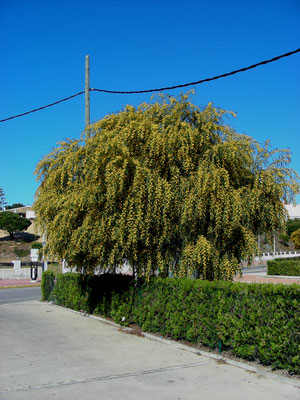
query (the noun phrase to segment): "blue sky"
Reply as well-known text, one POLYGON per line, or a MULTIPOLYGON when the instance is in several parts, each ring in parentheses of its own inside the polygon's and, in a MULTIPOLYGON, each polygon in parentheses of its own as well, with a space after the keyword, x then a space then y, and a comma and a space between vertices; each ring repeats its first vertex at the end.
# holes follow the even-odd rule
MULTIPOLYGON (((198 80, 250 65, 296 49, 300 47, 300 0, 204 1, 153 0, 149 1, 87 1, 0 0, 1 69, 0 82, 0 119, 36 108, 84 90, 85 55, 90 54, 91 87, 115 90, 137 90, 179 84, 198 80)), ((291 167, 300 173, 300 52, 292 56, 241 74, 196 86, 196 94, 193 99, 194 103, 201 106, 213 101, 215 105, 237 113, 237 119, 230 122, 238 132, 248 134, 260 142, 270 139, 274 148, 290 148, 292 155, 291 167)), ((1 151, 0 166, 0 183, 9 204, 20 202, 32 205, 37 185, 33 172, 38 161, 54 147, 57 142, 68 137, 79 138, 84 128, 84 94, 54 107, 0 124, 1 151)), ((149 101, 151 95, 117 95, 91 92, 91 122, 96 121, 111 112, 117 112, 126 104, 137 105, 143 101, 149 101)), ((178 95, 181 90, 172 90, 170 94, 178 95)))

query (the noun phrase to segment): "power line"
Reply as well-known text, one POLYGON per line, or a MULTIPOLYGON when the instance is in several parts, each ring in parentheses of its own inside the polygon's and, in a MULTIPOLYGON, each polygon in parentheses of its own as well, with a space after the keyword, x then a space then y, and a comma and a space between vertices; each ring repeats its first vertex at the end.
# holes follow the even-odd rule
POLYGON ((247 67, 232 71, 233 72, 226 73, 216 76, 189 83, 178 85, 153 89, 142 90, 136 91, 115 91, 100 89, 89 89, 93 91, 116 94, 131 94, 146 93, 162 91, 175 89, 195 85, 214 80, 222 78, 252 69, 257 67, 263 65, 276 61, 280 59, 294 54, 300 52, 300 48, 294 51, 289 52, 271 59, 260 62, 247 67))
POLYGON ((15 115, 5 119, 0 120, 0 122, 2 122, 10 120, 16 118, 44 109, 55 105, 68 100, 84 93, 84 91, 82 91, 75 94, 57 101, 41 107, 25 112, 21 114, 15 115))
MULTIPOLYGON (((114 94, 138 94, 145 93, 158 92, 191 86, 192 86, 215 80, 229 76, 255 68, 259 66, 267 64, 278 60, 282 58, 287 57, 300 52, 300 48, 295 50, 275 57, 274 58, 257 63, 250 66, 239 69, 226 73, 212 77, 188 83, 177 85, 159 88, 153 89, 140 90, 128 91, 118 91, 102 89, 92 88, 89 90, 92 91, 114 94)), ((26 112, 21 114, 16 115, 0 120, 0 122, 3 122, 26 115, 55 105, 68 100, 86 92, 82 91, 75 94, 47 105, 26 112)))

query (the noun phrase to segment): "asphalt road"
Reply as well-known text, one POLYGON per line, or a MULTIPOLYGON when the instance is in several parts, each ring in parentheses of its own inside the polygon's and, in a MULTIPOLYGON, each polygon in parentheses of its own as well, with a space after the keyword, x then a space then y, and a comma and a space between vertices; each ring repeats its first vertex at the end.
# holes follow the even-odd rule
POLYGON ((117 326, 112 326, 96 319, 88 318, 44 302, 29 301, 0 304, 0 400, 80 400, 84 399, 95 400, 103 399, 108 400, 197 400, 202 399, 213 400, 217 399, 266 400, 299 399, 299 390, 296 383, 270 372, 247 370, 221 360, 216 360, 182 347, 175 342, 165 341, 155 337, 149 338, 126 333, 117 326))
POLYGON ((262 265, 260 266, 250 266, 242 268, 242 273, 245 274, 257 273, 264 272, 266 273, 267 271, 267 267, 266 265, 262 265))
POLYGON ((24 302, 34 300, 40 300, 41 298, 41 287, 39 286, 37 287, 12 288, 1 289, 0 292, 0 304, 9 303, 20 302, 24 302))

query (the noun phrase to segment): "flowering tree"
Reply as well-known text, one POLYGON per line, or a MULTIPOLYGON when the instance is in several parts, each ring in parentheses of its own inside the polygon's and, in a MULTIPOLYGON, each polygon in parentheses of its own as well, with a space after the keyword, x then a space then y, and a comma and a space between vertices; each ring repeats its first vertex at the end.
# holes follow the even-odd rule
POLYGON ((137 108, 128 105, 122 112, 109 115, 91 126, 91 137, 83 144, 77 140, 66 140, 39 162, 36 171, 40 183, 34 206, 40 226, 47 234, 47 244, 44 251, 68 260, 69 265, 80 267, 86 272, 93 272, 97 266, 103 270, 113 270, 127 261, 135 274, 149 277, 153 274, 183 276, 190 274, 203 279, 232 279, 238 269, 241 260, 251 258, 256 249, 256 236, 258 232, 269 234, 284 226, 286 214, 282 201, 292 201, 299 188, 296 174, 288 167, 290 155, 288 150, 271 150, 269 143, 261 146, 249 136, 239 134, 224 122, 224 116, 233 114, 214 107, 211 103, 202 110, 189 101, 188 96, 184 95, 179 98, 161 96, 156 102, 149 104, 144 103, 137 108))

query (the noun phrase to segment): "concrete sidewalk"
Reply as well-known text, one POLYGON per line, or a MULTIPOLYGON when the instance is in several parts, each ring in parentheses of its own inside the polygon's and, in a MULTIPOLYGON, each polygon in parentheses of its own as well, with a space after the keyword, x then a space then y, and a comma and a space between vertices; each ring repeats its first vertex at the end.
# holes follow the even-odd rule
POLYGON ((283 284, 294 284, 292 283, 300 284, 300 277, 280 276, 268 276, 266 272, 258 273, 250 273, 244 272, 242 276, 243 277, 237 276, 233 280, 237 282, 256 283, 264 283, 283 284))
POLYGON ((176 400, 223 399, 261 400, 298 399, 300 392, 298 387, 299 380, 288 378, 259 367, 256 372, 244 369, 240 366, 227 364, 225 360, 217 360, 173 342, 157 340, 151 336, 144 337, 126 333, 115 324, 108 324, 94 318, 88 318, 66 309, 37 301, 0 305, 0 349, 1 353, 0 362, 0 399, 9 400, 71 399, 140 400, 176 400))
POLYGON ((6 280, 2 279, 0 281, 0 289, 3 288, 16 287, 20 287, 37 286, 41 284, 41 278, 37 278, 37 280, 35 281, 30 280, 32 279, 10 279, 6 280))

